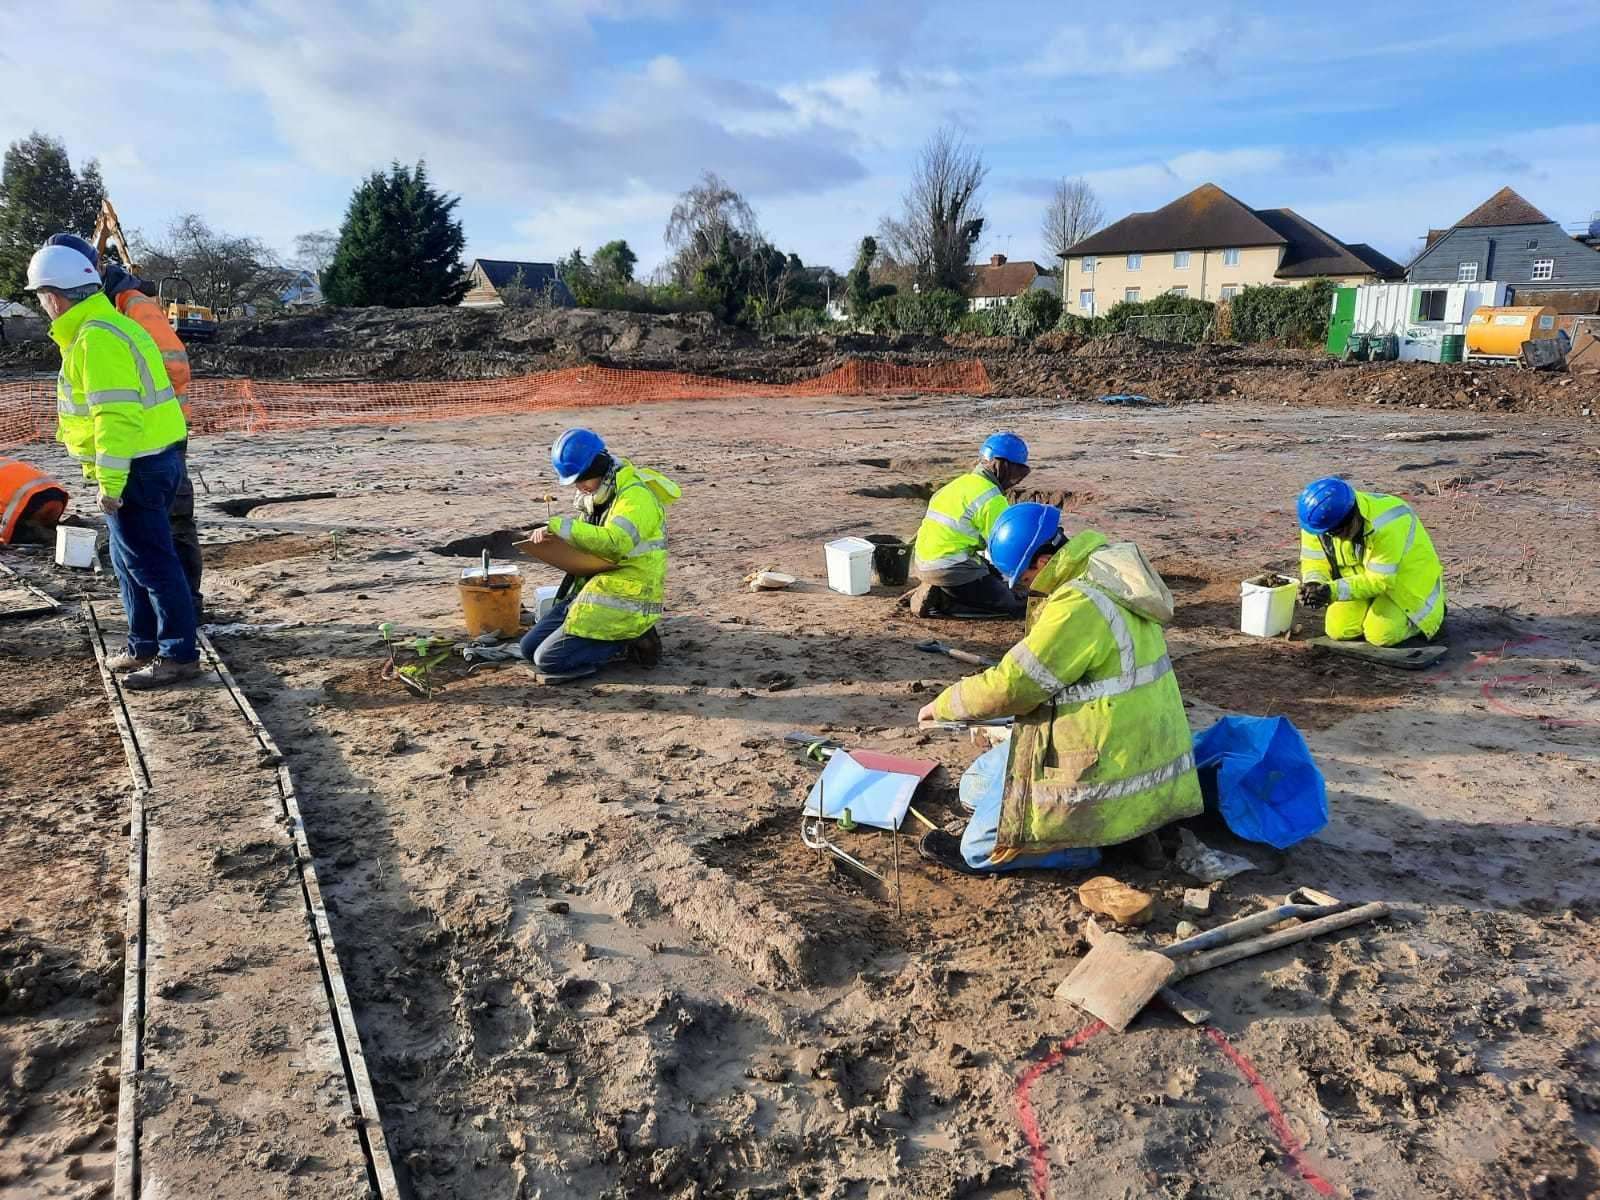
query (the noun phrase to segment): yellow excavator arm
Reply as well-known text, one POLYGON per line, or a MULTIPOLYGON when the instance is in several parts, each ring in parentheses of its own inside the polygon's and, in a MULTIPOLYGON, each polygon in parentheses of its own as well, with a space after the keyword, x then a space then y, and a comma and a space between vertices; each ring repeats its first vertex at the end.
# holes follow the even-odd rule
POLYGON ((117 213, 109 198, 104 197, 91 240, 102 259, 106 257, 108 249, 114 250, 118 260, 130 274, 139 275, 139 269, 123 231, 117 213))

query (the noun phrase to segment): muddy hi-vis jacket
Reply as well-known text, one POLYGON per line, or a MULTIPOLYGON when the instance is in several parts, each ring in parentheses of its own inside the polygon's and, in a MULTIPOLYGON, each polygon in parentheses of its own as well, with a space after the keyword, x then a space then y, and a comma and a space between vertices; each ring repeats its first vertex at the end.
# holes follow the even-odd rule
POLYGON ((185 439, 188 430, 155 342, 136 322, 116 311, 110 300, 101 293, 77 304, 53 322, 49 332, 62 351, 62 365, 57 384, 58 412, 57 439, 82 466, 83 474, 109 496, 121 497, 133 459, 154 455, 185 439))
POLYGON ((1190 730, 1159 620, 1146 615, 1140 588, 1121 586, 1108 571, 1084 579, 1091 555, 1108 545, 1104 535, 1084 530, 1057 552, 1035 581, 1023 638, 994 667, 947 688, 934 703, 937 717, 952 721, 1015 715, 994 858, 1000 864, 1020 855, 1121 843, 1203 810, 1190 730))
POLYGON ((1357 491, 1356 498, 1362 521, 1362 538, 1354 542, 1301 531, 1301 581, 1329 583, 1334 601, 1369 600, 1380 595, 1387 596, 1423 634, 1431 637, 1438 632, 1445 615, 1446 599, 1441 565, 1427 532, 1409 505, 1399 497, 1357 491))
POLYGON ((668 560, 665 509, 682 495, 678 485, 658 472, 623 460, 616 471, 616 493, 598 526, 568 515, 551 519, 550 531, 578 548, 621 565, 616 569, 589 577, 569 606, 562 628, 571 634, 603 641, 621 641, 638 637, 654 626, 661 616, 668 560))
POLYGON ((996 520, 1009 506, 995 480, 983 471, 973 471, 959 477, 938 490, 932 497, 916 538, 913 569, 918 575, 947 569, 975 559, 986 548, 989 534, 996 520))

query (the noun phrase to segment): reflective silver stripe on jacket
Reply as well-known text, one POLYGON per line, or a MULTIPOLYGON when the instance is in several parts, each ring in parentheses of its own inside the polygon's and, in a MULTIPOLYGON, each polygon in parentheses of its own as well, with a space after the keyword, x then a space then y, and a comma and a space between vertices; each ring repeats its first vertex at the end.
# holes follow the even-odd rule
POLYGON ((951 709, 957 720, 965 720, 969 718, 970 713, 965 704, 962 694, 962 682, 958 681, 950 690, 951 704, 951 709))
POLYGON ((1320 545, 1313 549, 1302 544, 1301 551, 1301 556, 1302 560, 1311 561, 1328 561, 1328 557, 1320 545))
POLYGON ((981 563, 975 555, 962 554, 931 560, 916 559, 913 565, 914 571, 920 575, 924 570, 941 570, 967 563, 981 563))
POLYGON ((1121 672, 1124 676, 1131 675, 1137 667, 1132 638, 1121 609, 1113 600, 1098 589, 1086 583, 1079 582, 1069 585, 1090 601, 1099 612, 1110 628, 1119 652, 1121 672))
MULTIPOLYGON (((86 402, 89 407, 117 403, 139 403, 144 401, 144 394, 135 389, 105 389, 87 393, 86 402)), ((149 407, 149 403, 145 403, 145 407, 149 407)))
POLYGON ((133 459, 127 456, 115 456, 102 453, 96 453, 94 460, 97 467, 112 469, 130 469, 133 459))
POLYGON ((1081 703, 1122 694, 1150 684, 1169 674, 1172 668, 1169 656, 1163 655, 1159 660, 1136 669, 1130 674, 1085 684, 1074 685, 1066 689, 1058 698, 1063 703, 1081 703))
POLYGON ((1025 643, 1017 643, 1006 654, 1019 669, 1049 695, 1049 703, 1082 703, 1123 694, 1157 681, 1172 671, 1170 657, 1164 654, 1157 661, 1137 667, 1131 632, 1121 608, 1105 594, 1089 585, 1074 583, 1073 588, 1090 600, 1107 624, 1118 647, 1121 672, 1116 676, 1086 683, 1066 684, 1037 657, 1025 643))
MULTIPOLYGON (((30 485, 18 489, 12 497, 3 513, 0 513, 0 531, 6 529, 15 516, 19 513, 26 501, 35 493, 30 485)), ((49 486, 46 480, 36 480, 32 483, 45 483, 49 486)))
POLYGON ((975 530, 975 526, 972 524, 978 512, 994 498, 1001 496, 1001 493, 997 487, 991 486, 969 502, 962 514, 962 520, 975 530))
POLYGON ((1195 760, 1192 748, 1169 763, 1152 771, 1123 779, 1077 789, 1060 794, 1057 802, 1072 805, 1118 799, 1145 791, 1169 782, 1195 767, 1195 760))
POLYGON ((628 536, 630 543, 637 544, 641 535, 636 525, 626 517, 617 516, 612 518, 610 523, 615 527, 620 529, 628 536))
POLYGON ((1371 528, 1374 532, 1403 517, 1415 517, 1411 509, 1407 506, 1402 504, 1381 514, 1372 520, 1371 528))
POLYGON ((1442 591, 1442 576, 1430 594, 1423 603, 1414 613, 1408 614, 1408 620, 1421 630, 1423 622, 1429 618, 1440 602, 1442 591))
POLYGON ((591 594, 586 587, 574 601, 574 604, 585 604, 645 615, 660 615, 663 610, 662 604, 635 600, 601 593, 591 594))
POLYGON ((123 330, 109 323, 101 321, 86 321, 80 329, 78 337, 82 337, 82 332, 90 328, 97 328, 112 334, 124 342, 133 358, 143 386, 141 401, 144 407, 150 408, 176 398, 176 393, 170 386, 157 390, 149 365, 135 340, 123 330))
POLYGON ((1032 651, 1025 643, 1019 642, 1006 652, 1006 657, 1011 659, 1018 669, 1041 688, 1051 698, 1066 690, 1069 685, 1060 680, 1032 651))
POLYGON ((964 519, 951 517, 943 513, 930 510, 926 515, 926 518, 961 535, 977 538, 978 534, 974 526, 964 519))
POLYGON ((667 550, 667 541, 663 538, 638 543, 625 555, 626 559, 638 558, 646 554, 667 550))

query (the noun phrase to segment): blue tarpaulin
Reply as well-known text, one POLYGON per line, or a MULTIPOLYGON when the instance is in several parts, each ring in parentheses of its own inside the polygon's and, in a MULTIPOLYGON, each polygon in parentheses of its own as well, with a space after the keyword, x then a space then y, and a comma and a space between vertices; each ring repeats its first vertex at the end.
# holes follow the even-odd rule
POLYGON ((1225 717, 1195 738, 1195 758, 1208 810, 1218 812, 1235 836, 1284 849, 1316 834, 1327 825, 1328 813, 1325 782, 1301 734, 1287 718, 1225 717))

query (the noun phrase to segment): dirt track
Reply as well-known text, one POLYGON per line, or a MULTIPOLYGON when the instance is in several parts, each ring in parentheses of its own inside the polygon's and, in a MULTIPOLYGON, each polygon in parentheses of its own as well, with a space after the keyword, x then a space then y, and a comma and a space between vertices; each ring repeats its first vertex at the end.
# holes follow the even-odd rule
MULTIPOLYGON (((1303 728, 1329 780, 1333 825, 1286 855, 1201 833, 1263 867, 1220 888, 1217 920, 1304 884, 1397 906, 1395 920, 1187 983, 1275 1095, 1313 1170, 1348 1196, 1599 1196, 1596 1007, 1600 840, 1594 817, 1600 675, 1593 555, 1600 442, 1590 423, 1221 404, 1172 409, 941 398, 771 404, 686 404, 585 413, 616 446, 679 479, 663 665, 563 691, 536 688, 520 667, 485 667, 423 702, 380 678, 379 620, 446 634, 457 627, 453 561, 425 550, 542 517, 543 453, 563 415, 197 443, 213 499, 333 490, 338 498, 254 508, 249 519, 387 526, 398 533, 294 534, 211 551, 213 600, 249 622, 292 626, 218 640, 291 760, 391 1142, 419 1197, 1025 1196, 1039 1168, 1060 1197, 1307 1195, 1247 1082, 1212 1041, 1160 1014, 1121 1037, 1096 1036, 1027 1082, 1038 1149, 1017 1109, 1019 1079, 1084 1022, 1051 998, 1084 943, 1070 875, 967 880, 922 867, 903 843, 906 917, 799 845, 797 804, 813 773, 779 741, 797 727, 943 762, 924 812, 955 822, 954 782, 975 748, 910 726, 916 710, 955 669, 910 647, 929 633, 981 651, 1005 648, 1006 628, 909 622, 884 592, 853 600, 822 589, 821 542, 846 533, 912 532, 926 484, 958 468, 993 427, 1021 429, 1040 464, 1028 487, 1066 495, 1069 521, 1140 541, 1182 604, 1170 643, 1197 730, 1223 712, 1287 713, 1303 728), (1452 595, 1449 660, 1432 676, 1382 675, 1234 633, 1238 579, 1293 562, 1293 491, 1328 468, 1412 498, 1445 557, 1452 595), (768 564, 803 576, 792 592, 749 595, 740 577, 768 564), (1479 441, 1406 443, 1380 437, 1448 425, 1485 432, 1479 441)), ((1111 854, 1105 869, 1160 896, 1154 937, 1171 938, 1184 876, 1111 854)))

